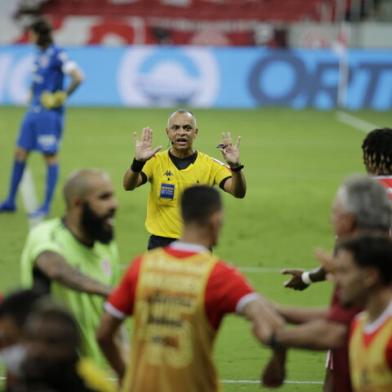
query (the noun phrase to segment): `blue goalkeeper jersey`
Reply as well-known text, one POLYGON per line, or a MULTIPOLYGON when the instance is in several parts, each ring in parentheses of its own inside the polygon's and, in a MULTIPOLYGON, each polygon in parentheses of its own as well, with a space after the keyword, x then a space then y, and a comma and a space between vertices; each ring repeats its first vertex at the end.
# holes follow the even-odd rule
MULTIPOLYGON (((64 50, 54 45, 51 45, 44 50, 40 49, 36 55, 34 61, 33 67, 32 88, 31 86, 32 95, 31 108, 35 111, 39 110, 43 108, 40 102, 40 96, 45 91, 53 92, 59 90, 63 90, 64 79, 66 64, 69 62, 68 57, 64 50)), ((62 107, 55 110, 62 111, 62 107)))

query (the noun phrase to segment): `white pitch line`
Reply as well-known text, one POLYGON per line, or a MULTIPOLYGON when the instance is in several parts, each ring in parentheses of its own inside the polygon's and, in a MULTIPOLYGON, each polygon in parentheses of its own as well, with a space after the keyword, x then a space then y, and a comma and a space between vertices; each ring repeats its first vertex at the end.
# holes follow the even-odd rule
MULTIPOLYGON (((221 383, 226 384, 260 384, 260 380, 220 380, 221 383)), ((286 384, 313 385, 321 385, 324 383, 321 381, 301 381, 285 380, 284 383, 286 384)))
MULTIPOLYGON (((300 267, 259 267, 243 266, 245 267, 238 266, 234 266, 242 272, 249 273, 281 273, 282 270, 287 268, 292 269, 299 269, 306 270, 310 268, 300 267)), ((124 270, 128 268, 130 264, 122 264, 120 268, 124 270)), ((231 263, 231 265, 235 265, 233 264, 231 263)))
POLYGON ((238 269, 243 272, 250 273, 279 273, 284 269, 290 268, 291 269, 301 269, 305 270, 305 268, 301 267, 256 267, 244 266, 246 267, 237 266, 238 269))
POLYGON ((342 111, 337 111, 336 116, 338 120, 339 121, 351 127, 361 131, 367 133, 374 129, 379 128, 379 126, 377 125, 361 119, 358 117, 347 113, 342 111))
MULTIPOLYGON (((260 384, 260 380, 220 380, 220 383, 227 384, 260 384)), ((324 383, 321 381, 305 381, 307 380, 302 381, 286 380, 283 382, 286 384, 307 385, 321 385, 324 383)), ((1 376, 0 377, 0 381, 5 381, 7 377, 1 376)), ((117 380, 113 378, 109 378, 109 380, 113 381, 117 380)))

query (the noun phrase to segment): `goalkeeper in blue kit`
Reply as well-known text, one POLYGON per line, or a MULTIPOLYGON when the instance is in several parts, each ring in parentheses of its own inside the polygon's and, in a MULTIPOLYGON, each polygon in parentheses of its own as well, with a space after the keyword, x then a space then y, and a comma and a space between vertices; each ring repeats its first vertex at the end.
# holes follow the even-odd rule
POLYGON ((67 54, 53 42, 51 25, 45 19, 37 19, 29 28, 30 40, 36 45, 38 50, 34 60, 31 91, 31 102, 22 123, 16 146, 8 196, 0 205, 0 212, 14 212, 16 208, 16 194, 26 165, 27 159, 31 151, 38 151, 42 153, 47 165, 46 187, 44 200, 37 210, 31 213, 31 217, 36 218, 45 216, 49 213, 50 207, 59 173, 58 152, 63 129, 64 109, 64 104, 67 98, 76 90, 83 80, 83 75, 76 63, 68 59, 67 54), (65 75, 70 77, 70 83, 64 88, 65 75))

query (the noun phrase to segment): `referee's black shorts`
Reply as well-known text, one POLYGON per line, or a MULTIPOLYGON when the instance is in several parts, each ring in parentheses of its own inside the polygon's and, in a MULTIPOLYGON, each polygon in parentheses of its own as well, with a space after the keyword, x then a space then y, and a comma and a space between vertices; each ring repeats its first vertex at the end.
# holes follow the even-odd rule
POLYGON ((153 235, 152 234, 149 238, 148 245, 148 250, 151 250, 155 248, 168 246, 172 242, 178 240, 175 238, 164 237, 153 235))

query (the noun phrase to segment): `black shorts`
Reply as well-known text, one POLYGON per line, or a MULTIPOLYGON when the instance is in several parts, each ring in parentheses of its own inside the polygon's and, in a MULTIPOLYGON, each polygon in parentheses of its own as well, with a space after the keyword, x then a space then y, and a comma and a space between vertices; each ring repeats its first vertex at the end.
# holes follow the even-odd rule
POLYGON ((148 242, 148 250, 151 250, 155 248, 168 246, 171 243, 177 240, 176 238, 163 237, 154 235, 151 235, 148 242))

